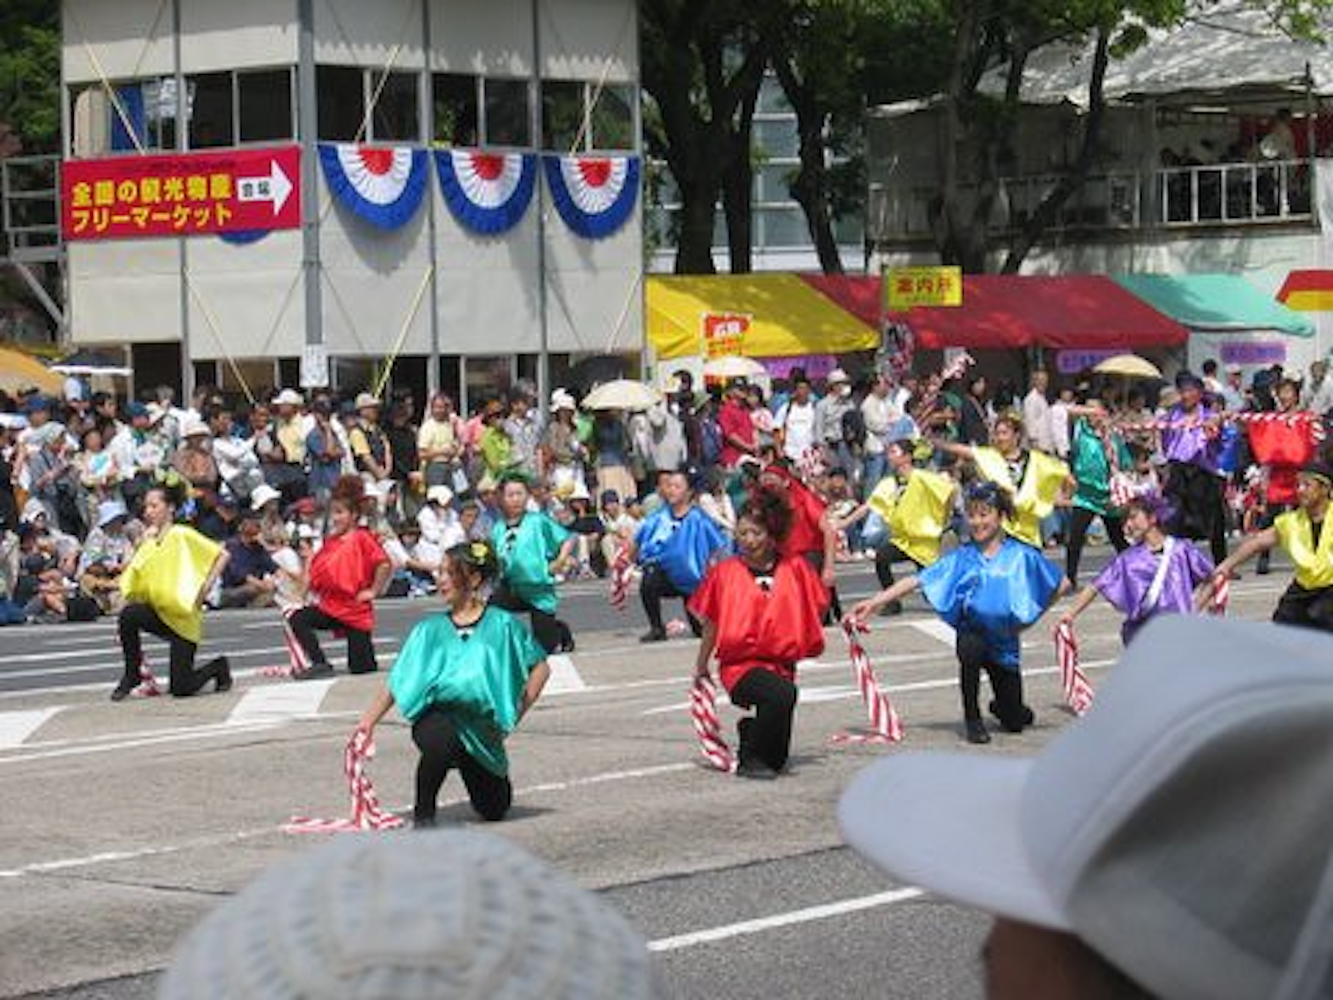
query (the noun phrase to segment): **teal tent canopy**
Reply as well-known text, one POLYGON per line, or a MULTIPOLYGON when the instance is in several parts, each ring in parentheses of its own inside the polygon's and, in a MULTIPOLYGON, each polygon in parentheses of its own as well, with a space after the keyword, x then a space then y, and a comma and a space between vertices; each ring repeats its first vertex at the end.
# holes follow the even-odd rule
POLYGON ((1117 276, 1113 279, 1128 291, 1193 331, 1203 333, 1274 332, 1297 337, 1312 337, 1315 327, 1306 317, 1266 295, 1242 276, 1229 274, 1164 275, 1160 274, 1130 274, 1117 276))

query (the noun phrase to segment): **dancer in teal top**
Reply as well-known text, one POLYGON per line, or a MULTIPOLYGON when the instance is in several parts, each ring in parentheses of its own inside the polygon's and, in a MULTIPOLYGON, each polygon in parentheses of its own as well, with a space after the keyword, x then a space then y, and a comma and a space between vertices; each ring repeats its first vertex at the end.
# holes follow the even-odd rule
POLYGON ((510 612, 530 614, 533 634, 548 653, 573 651, 574 643, 568 626, 555 615, 558 605, 555 577, 574 565, 573 554, 578 539, 543 511, 528 510, 530 494, 526 477, 513 471, 502 476, 500 484, 500 504, 502 516, 492 530, 491 540, 499 561, 500 578, 493 591, 491 603, 510 612))
POLYGON ((539 696, 550 673, 545 653, 524 625, 511 614, 484 601, 482 589, 499 568, 492 548, 483 541, 457 545, 446 553, 440 575, 440 590, 449 605, 448 613, 429 616, 414 626, 392 668, 388 680, 358 724, 367 735, 394 704, 412 724, 412 737, 421 752, 416 777, 415 825, 434 826, 438 793, 451 767, 458 767, 475 811, 489 822, 504 818, 513 798, 504 741, 539 696))

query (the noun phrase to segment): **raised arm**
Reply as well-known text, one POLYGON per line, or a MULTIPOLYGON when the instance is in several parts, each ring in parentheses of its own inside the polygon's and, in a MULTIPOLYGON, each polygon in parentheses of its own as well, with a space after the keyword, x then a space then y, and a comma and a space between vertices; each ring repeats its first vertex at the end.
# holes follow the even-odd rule
POLYGON ((920 583, 918 576, 914 575, 899 580, 877 594, 855 605, 844 617, 844 622, 860 626, 865 625, 871 615, 883 607, 919 589, 920 583))

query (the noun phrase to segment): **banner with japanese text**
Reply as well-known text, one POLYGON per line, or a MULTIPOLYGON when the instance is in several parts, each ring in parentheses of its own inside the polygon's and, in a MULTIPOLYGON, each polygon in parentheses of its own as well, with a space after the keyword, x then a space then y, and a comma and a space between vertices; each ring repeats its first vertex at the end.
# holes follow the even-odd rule
POLYGON ((961 268, 954 266, 924 266, 914 267, 885 268, 883 284, 886 298, 886 309, 891 312, 898 312, 921 306, 933 306, 956 307, 961 305, 963 286, 961 268))
POLYGON ((132 156, 92 160, 67 160, 61 165, 62 229, 66 240, 92 240, 196 235, 298 228, 300 224, 300 147, 289 147, 132 156))
POLYGON ((738 356, 743 354, 744 338, 753 318, 748 314, 707 312, 702 315, 701 326, 705 358, 710 359, 728 356, 738 356))

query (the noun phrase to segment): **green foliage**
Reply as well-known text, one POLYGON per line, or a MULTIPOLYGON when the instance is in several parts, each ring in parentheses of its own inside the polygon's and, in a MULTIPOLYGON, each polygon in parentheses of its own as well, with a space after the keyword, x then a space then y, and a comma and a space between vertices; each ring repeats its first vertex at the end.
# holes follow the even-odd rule
POLYGON ((22 139, 24 152, 52 152, 59 148, 60 122, 60 24, 58 0, 6 0, 0 7, 0 122, 7 122, 22 139))

